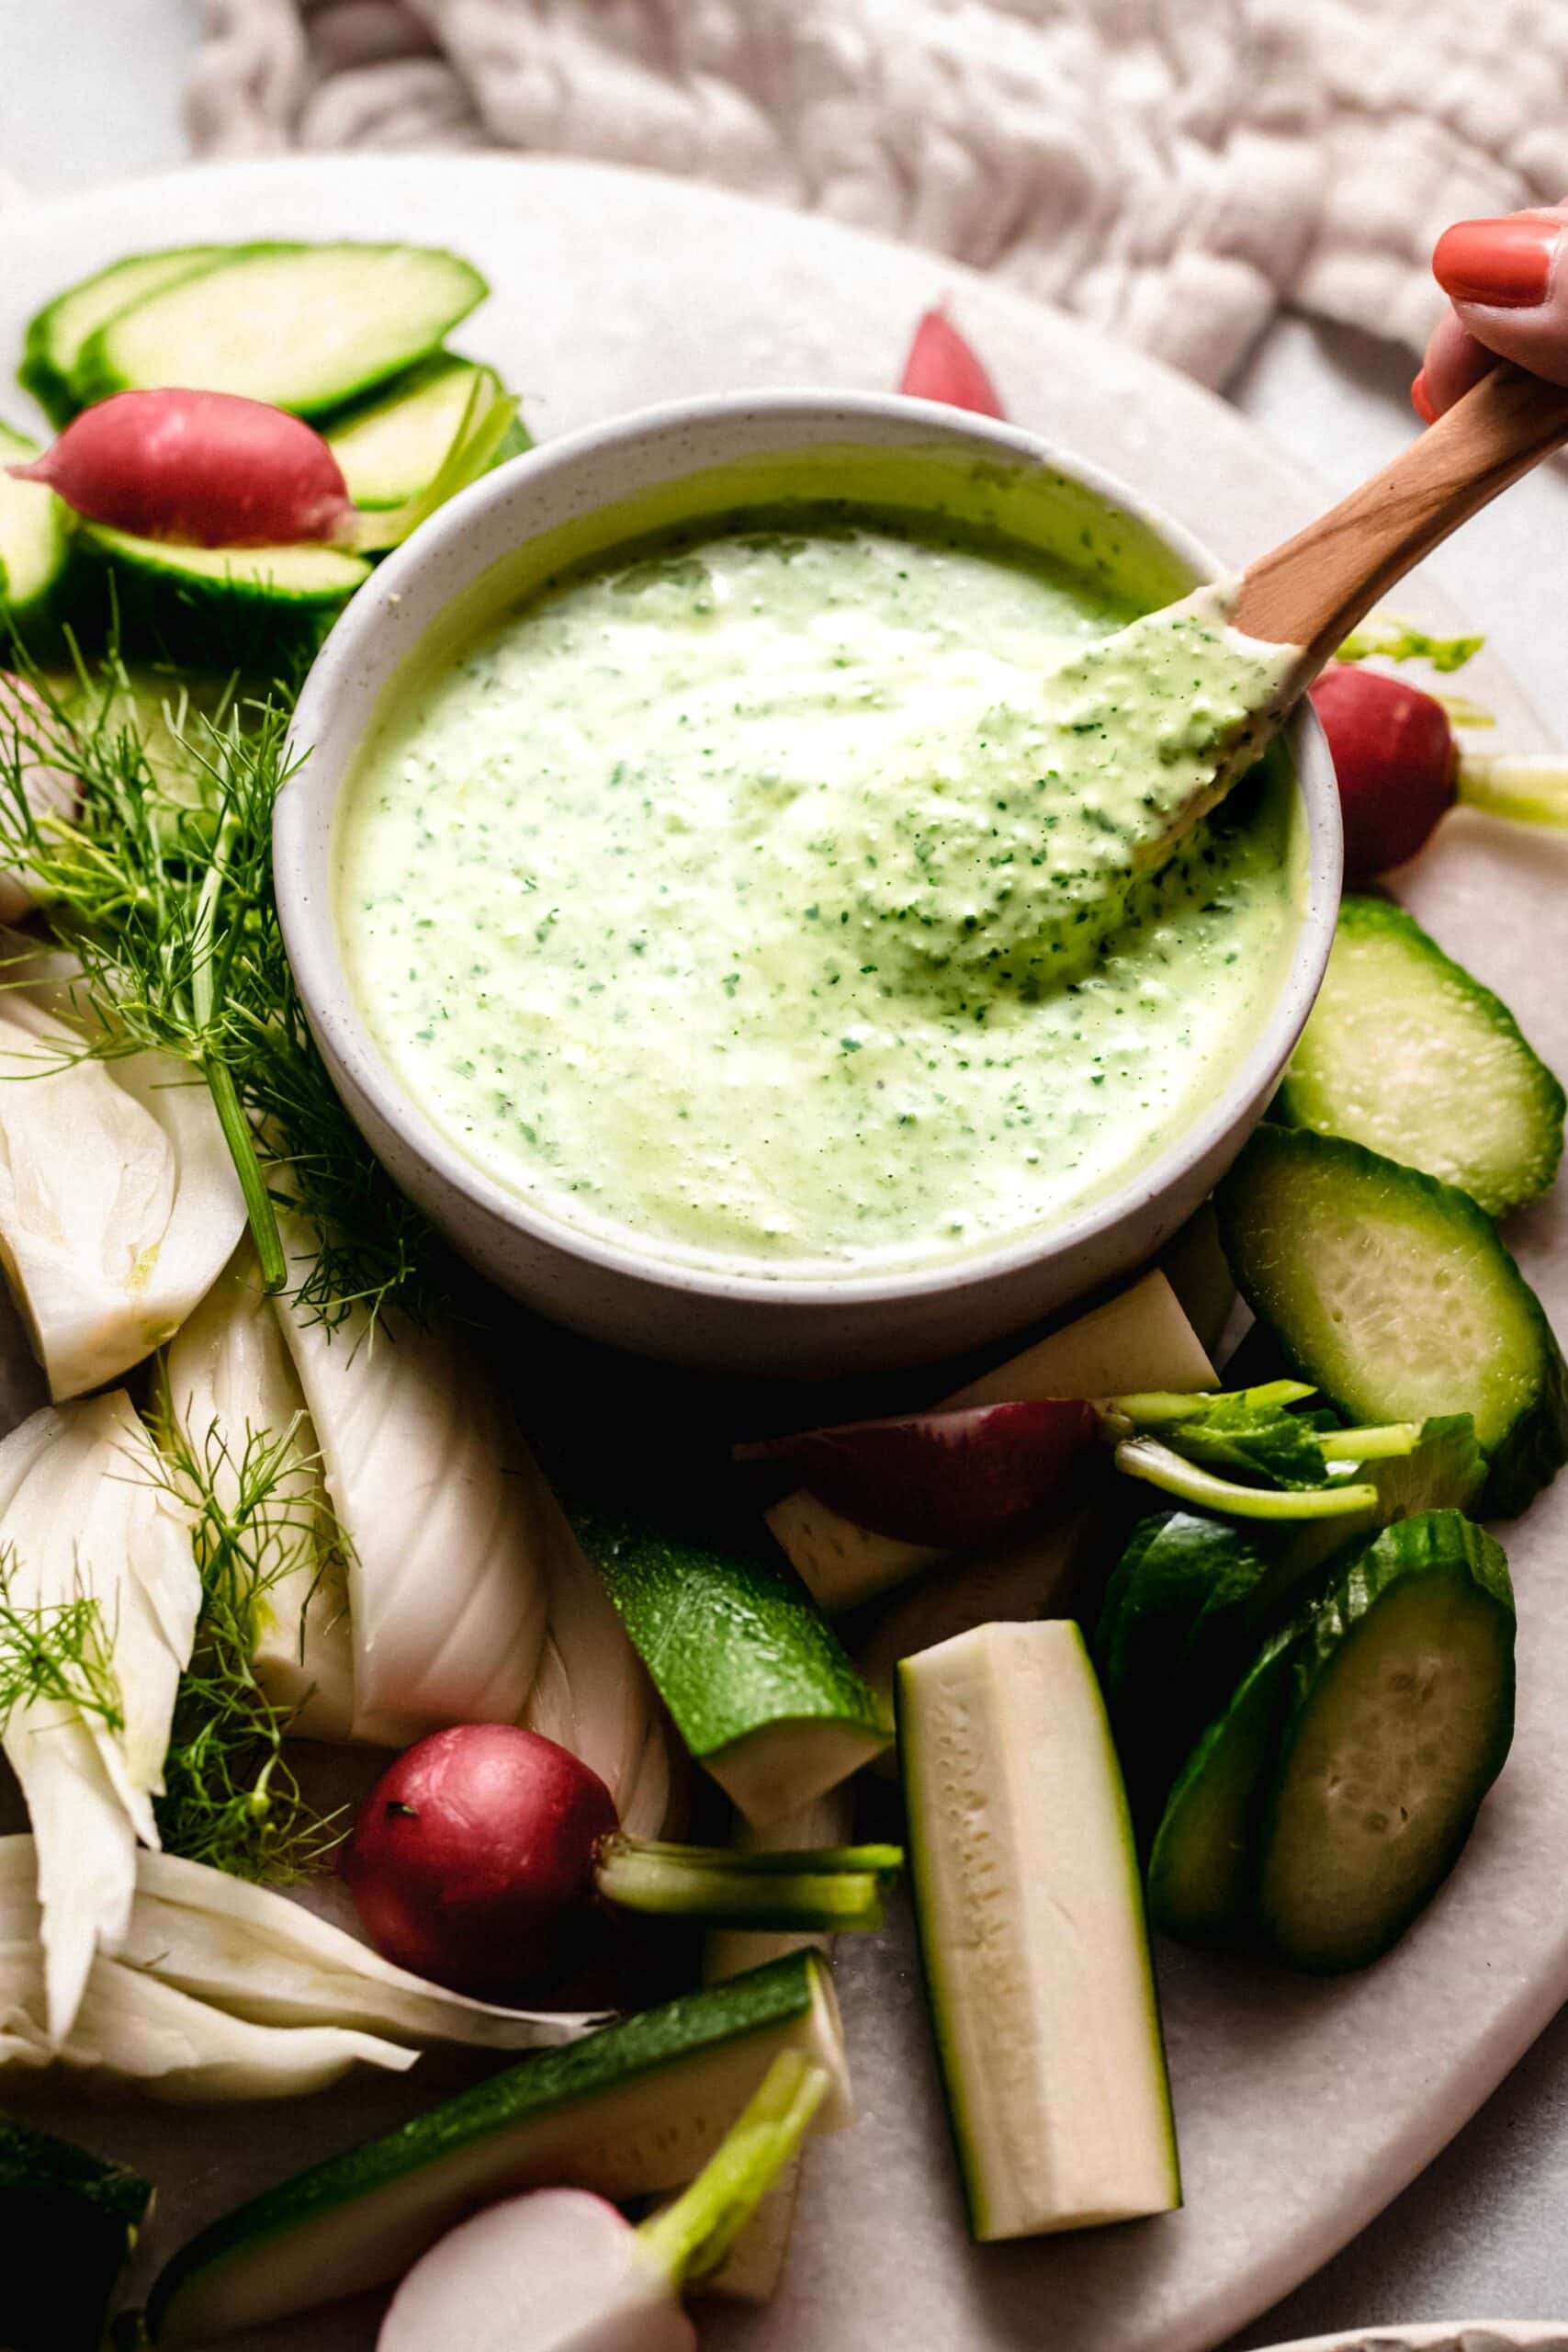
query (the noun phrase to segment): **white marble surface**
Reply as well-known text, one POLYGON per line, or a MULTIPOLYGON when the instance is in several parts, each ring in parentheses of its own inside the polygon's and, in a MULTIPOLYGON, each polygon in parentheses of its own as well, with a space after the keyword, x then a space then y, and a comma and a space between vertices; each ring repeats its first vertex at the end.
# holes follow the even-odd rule
MULTIPOLYGON (((1561 2017, 1461 2138, 1361 2237, 1242 2339, 1254 2345, 1353 2324, 1487 2312, 1545 2319, 1568 2312, 1568 2235, 1562 2220, 1568 2190, 1568 2016, 1561 2017)), ((39 191, 62 191, 176 162, 182 152, 176 85, 197 28, 194 0, 0 0, 0 168, 39 191)), ((1235 388, 1239 405, 1296 458, 1333 482, 1348 484, 1395 447, 1408 430, 1402 392, 1411 369, 1406 356, 1341 333, 1322 334, 1292 320, 1272 332, 1235 388)), ((1493 633, 1557 741, 1568 740, 1568 714, 1561 709, 1568 471, 1540 474, 1470 528, 1436 567, 1472 622, 1493 633)), ((0 234, 0 277, 8 262, 0 234)))

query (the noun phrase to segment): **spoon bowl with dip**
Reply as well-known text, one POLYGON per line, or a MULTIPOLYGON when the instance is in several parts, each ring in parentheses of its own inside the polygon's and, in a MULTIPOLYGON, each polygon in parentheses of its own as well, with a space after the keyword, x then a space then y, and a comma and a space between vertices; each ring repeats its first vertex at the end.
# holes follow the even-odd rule
POLYGON ((483 1272, 543 1312, 625 1348, 715 1369, 811 1374, 927 1362, 1036 1320, 1149 1257, 1219 1177, 1267 1102, 1322 978, 1340 881, 1337 791, 1320 734, 1296 698, 1339 636, 1410 560, 1567 429, 1492 390, 1483 414, 1465 403, 1325 526, 1221 588, 1202 550, 1122 489, 1009 427, 904 401, 822 395, 711 401, 649 413, 553 444, 473 486, 380 569, 332 635, 299 702, 294 740, 309 755, 278 800, 276 871, 284 931, 309 1015, 345 1102, 392 1174, 483 1272))

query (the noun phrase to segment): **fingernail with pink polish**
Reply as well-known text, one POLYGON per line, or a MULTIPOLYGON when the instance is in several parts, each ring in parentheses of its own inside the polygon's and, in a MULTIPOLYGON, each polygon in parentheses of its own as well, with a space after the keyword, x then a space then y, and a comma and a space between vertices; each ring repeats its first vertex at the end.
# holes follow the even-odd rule
POLYGON ((1424 368, 1416 376, 1410 386, 1410 400, 1416 413, 1424 424, 1430 425, 1437 421, 1438 413, 1427 389, 1426 371, 1424 368))
POLYGON ((1498 219, 1463 221, 1447 229, 1435 248, 1431 266, 1439 283, 1451 300, 1501 308, 1531 308, 1540 305, 1549 291, 1556 253, 1564 224, 1562 220, 1526 214, 1498 219))

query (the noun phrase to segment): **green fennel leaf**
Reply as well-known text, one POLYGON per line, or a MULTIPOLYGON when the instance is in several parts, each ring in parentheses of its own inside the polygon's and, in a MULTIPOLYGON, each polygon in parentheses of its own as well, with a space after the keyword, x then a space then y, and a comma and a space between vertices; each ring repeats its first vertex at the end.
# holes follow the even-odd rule
POLYGON ((97 1597, 83 1590, 60 1602, 15 1603, 10 1586, 17 1566, 13 1546, 0 1553, 0 1735, 17 1712, 37 1704, 58 1706, 96 1719, 114 1733, 124 1729, 123 1700, 113 1663, 113 1640, 97 1597))
POLYGON ((273 1286, 284 1279, 275 1209, 291 1210, 313 1227, 319 1249, 299 1292, 309 1312, 333 1325, 357 1304, 374 1317, 392 1297, 414 1321, 427 1322, 449 1303, 449 1264, 424 1217, 392 1186, 349 1119, 315 1046, 284 950, 272 887, 272 806, 294 763, 287 738, 292 700, 288 688, 175 687, 160 704, 145 673, 131 673, 114 653, 62 683, 29 673, 42 711, 0 719, 0 865, 26 869, 48 929, 82 967, 73 996, 85 1029, 82 1051, 106 1059, 151 1048, 183 1059, 209 1088, 244 1190, 254 1237, 273 1286), (26 790, 28 769, 41 763, 73 779, 77 805, 71 814, 35 810, 26 790))
POLYGON ((285 1743, 294 1716, 267 1698, 253 1665, 265 1597, 302 1566, 310 1572, 310 1591, 346 1545, 319 1484, 300 1478, 315 1459, 300 1451, 296 1428, 247 1433, 237 1453, 213 1428, 197 1443, 187 1436, 161 1392, 153 1416, 153 1432, 166 1469, 166 1487, 196 1514, 193 1540, 203 1590, 192 1657, 179 1686, 165 1766, 165 1792, 154 1806, 164 1849, 243 1877, 276 1884, 310 1871, 338 1844, 344 1826, 312 1805, 298 1780, 285 1743))

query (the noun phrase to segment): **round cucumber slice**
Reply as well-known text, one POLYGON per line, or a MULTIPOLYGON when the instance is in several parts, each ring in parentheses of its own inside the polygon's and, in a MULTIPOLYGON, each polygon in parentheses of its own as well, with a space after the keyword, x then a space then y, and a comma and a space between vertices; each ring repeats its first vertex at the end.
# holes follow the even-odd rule
POLYGON ((1324 984, 1282 1083, 1276 1115, 1288 1124, 1347 1136, 1461 1188, 1492 1215, 1499 1215, 1548 1189, 1562 1152, 1564 1100, 1562 1085, 1530 1047, 1502 1001, 1444 953, 1405 910, 1384 900, 1351 897, 1344 900, 1324 984))
POLYGON ((489 291, 483 277, 460 257, 431 247, 343 243, 298 248, 243 250, 221 266, 163 287, 107 321, 86 341, 75 379, 79 398, 94 401, 118 390, 174 384, 242 394, 313 417, 339 406, 430 353, 489 291))
POLYGON ((1267 1124, 1257 1130, 1217 1193, 1222 1237, 1238 1286, 1256 1314, 1274 1331, 1292 1369, 1315 1385, 1352 1425, 1469 1413, 1490 1469, 1483 1504, 1489 1515, 1517 1513, 1568 1458, 1568 1374, 1543 1311, 1483 1210, 1464 1192, 1340 1137, 1267 1124))
POLYGON ((1288 1963, 1315 1973, 1339 1973, 1374 1961, 1396 1940, 1454 1866, 1482 1801, 1505 1762, 1513 1733, 1515 1612, 1506 1558, 1496 1541, 1455 1511, 1434 1511, 1387 1528, 1313 1612, 1297 1668, 1297 1688, 1265 1817, 1258 1864, 1258 1913, 1269 1942, 1288 1963))

